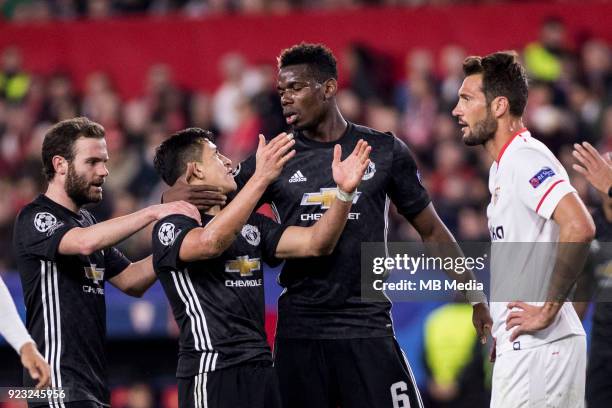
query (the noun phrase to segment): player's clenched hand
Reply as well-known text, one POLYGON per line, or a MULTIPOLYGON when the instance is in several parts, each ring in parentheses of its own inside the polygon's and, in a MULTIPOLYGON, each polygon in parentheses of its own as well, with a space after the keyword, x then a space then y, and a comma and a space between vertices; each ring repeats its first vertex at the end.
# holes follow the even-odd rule
POLYGON ((479 303, 473 306, 473 312, 472 321, 475 328, 476 328, 477 334, 482 344, 486 344, 487 338, 490 334, 493 323, 489 310, 488 306, 484 303, 479 303))
POLYGON ((583 165, 573 164, 573 169, 584 176, 597 190, 604 194, 608 194, 608 191, 612 185, 612 160, 609 153, 602 156, 597 151, 592 145, 587 142, 583 142, 583 144, 574 144, 573 156, 583 165))
POLYGON ((332 171, 334 180, 339 188, 346 193, 351 193, 355 191, 360 183, 363 176, 369 164, 369 156, 371 148, 366 141, 360 139, 351 154, 345 160, 340 161, 342 151, 340 145, 335 145, 334 150, 332 166, 332 171))
POLYGON ((269 183, 278 177, 287 161, 291 159, 295 154, 295 150, 291 150, 295 143, 293 135, 283 132, 267 143, 263 135, 259 134, 259 143, 256 155, 256 168, 253 177, 264 180, 269 183))
POLYGON ((200 225, 201 221, 201 217, 200 213, 197 208, 193 205, 187 202, 183 201, 174 201, 176 202, 167 203, 154 206, 155 214, 157 221, 167 216, 176 214, 180 214, 195 219, 200 225))
POLYGON ((162 194, 162 202, 167 203, 184 200, 194 205, 200 210, 205 211, 216 205, 225 205, 227 198, 224 194, 221 194, 221 190, 218 186, 204 185, 190 185, 189 181, 193 175, 194 167, 193 163, 189 163, 185 174, 178 179, 173 186, 162 194))
POLYGON ((31 378, 39 381, 36 385, 37 389, 45 388, 49 386, 50 374, 50 367, 36 348, 35 343, 29 342, 22 346, 20 352, 21 362, 25 369, 27 369, 31 378))
POLYGON ((510 330, 516 327, 516 329, 511 333, 510 340, 512 343, 519 335, 533 333, 546 328, 551 324, 554 319, 554 314, 552 315, 546 312, 544 307, 530 305, 524 302, 510 302, 507 307, 510 309, 518 308, 519 310, 510 312, 506 320, 506 330, 510 330))

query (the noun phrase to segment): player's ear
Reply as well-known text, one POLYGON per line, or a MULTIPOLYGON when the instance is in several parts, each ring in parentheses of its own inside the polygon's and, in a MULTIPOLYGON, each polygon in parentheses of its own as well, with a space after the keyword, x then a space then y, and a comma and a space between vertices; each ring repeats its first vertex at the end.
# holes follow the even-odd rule
POLYGON ((57 155, 55 155, 52 159, 52 163, 56 174, 62 175, 66 175, 68 170, 68 166, 69 166, 68 162, 64 157, 57 155))
POLYGON ((196 161, 188 163, 193 167, 193 172, 192 177, 202 180, 204 179, 204 164, 201 162, 196 161))
POLYGON ((333 78, 330 78, 323 83, 324 89, 323 88, 324 94, 324 100, 328 100, 335 96, 337 92, 338 86, 337 80, 333 78))
POLYGON ((501 96, 494 98, 492 102, 491 110, 496 118, 498 118, 502 116, 507 112, 509 111, 509 102, 507 98, 502 96, 501 96))

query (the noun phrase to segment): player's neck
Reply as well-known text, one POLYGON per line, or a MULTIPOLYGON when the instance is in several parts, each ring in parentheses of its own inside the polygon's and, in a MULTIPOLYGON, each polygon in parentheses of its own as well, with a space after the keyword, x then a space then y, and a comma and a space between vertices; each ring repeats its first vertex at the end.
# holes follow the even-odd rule
POLYGON ((522 118, 507 118, 509 119, 499 121, 498 128, 493 138, 486 143, 485 144, 485 148, 493 160, 497 162, 503 152, 518 133, 525 128, 523 123, 522 118))
POLYGON ((206 214, 210 215, 215 216, 221 211, 221 207, 220 205, 216 205, 207 210, 205 213, 206 214))
POLYGON ((60 205, 70 210, 76 214, 80 209, 68 195, 65 190, 64 186, 57 181, 51 181, 45 193, 45 196, 60 205))
POLYGON ((310 139, 320 142, 334 142, 341 138, 345 131, 348 125, 347 121, 344 119, 336 106, 314 129, 307 129, 302 132, 304 136, 308 137, 310 139))

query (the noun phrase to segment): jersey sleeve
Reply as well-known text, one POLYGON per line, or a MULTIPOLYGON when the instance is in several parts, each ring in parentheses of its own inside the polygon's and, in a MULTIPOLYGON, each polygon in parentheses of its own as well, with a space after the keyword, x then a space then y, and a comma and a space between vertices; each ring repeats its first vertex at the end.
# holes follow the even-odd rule
POLYGON ((514 184, 516 189, 515 192, 524 204, 539 215, 547 219, 551 217, 560 200, 567 194, 575 191, 568 179, 565 171, 558 162, 552 160, 544 154, 535 150, 527 149, 522 149, 515 155, 517 159, 513 161, 514 184))
POLYGON ((260 247, 264 261, 269 265, 273 267, 278 265, 283 261, 275 256, 276 250, 279 242, 288 225, 283 225, 278 223, 266 216, 257 213, 253 214, 253 219, 256 224, 257 225, 261 235, 261 240, 260 247))
POLYGON ((18 237, 16 241, 21 243, 23 249, 29 253, 39 257, 54 261, 58 255, 59 244, 66 233, 76 226, 66 223, 49 209, 42 207, 33 207, 25 209, 18 216, 15 230, 18 237))
POLYGON ((183 265, 179 258, 179 255, 182 242, 188 232, 193 229, 199 227, 197 221, 189 217, 182 215, 172 215, 162 219, 156 223, 153 229, 152 236, 153 264, 155 272, 160 272, 181 269, 183 265))
POLYGON ((105 280, 108 280, 119 274, 127 268, 131 263, 130 261, 121 251, 114 247, 111 247, 104 250, 105 274, 104 273, 105 280))
POLYGON ((399 211, 406 219, 410 220, 424 209, 431 201, 427 192, 421 183, 420 176, 416 163, 409 149, 404 142, 394 137, 392 165, 389 177, 390 181, 387 189, 387 193, 399 211))

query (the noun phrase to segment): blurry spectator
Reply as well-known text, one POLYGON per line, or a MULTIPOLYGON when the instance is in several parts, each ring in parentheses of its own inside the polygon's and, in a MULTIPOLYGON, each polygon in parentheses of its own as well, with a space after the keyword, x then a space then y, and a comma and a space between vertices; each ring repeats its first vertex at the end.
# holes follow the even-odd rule
POLYGON ((540 37, 538 41, 529 44, 525 47, 524 54, 525 65, 532 79, 554 82, 560 78, 562 70, 563 58, 567 55, 566 42, 566 31, 564 23, 559 19, 555 17, 548 17, 542 24, 540 31, 540 37))
POLYGON ((438 109, 438 102, 431 82, 425 77, 419 76, 411 79, 409 83, 409 92, 410 96, 404 108, 404 112, 401 119, 401 126, 400 137, 406 141, 410 146, 418 152, 428 149, 431 139, 434 122, 438 109))
POLYGON ((46 91, 46 97, 41 114, 42 119, 49 122, 56 122, 78 116, 78 101, 73 88, 72 80, 68 74, 64 73, 57 73, 52 75, 47 84, 46 91))
POLYGON ((1 57, 0 88, 0 97, 12 103, 22 101, 25 97, 28 91, 30 84, 30 76, 22 68, 22 59, 20 50, 15 47, 7 47, 2 53, 1 57))
POLYGON ((110 0, 87 0, 87 16, 92 19, 104 19, 110 17, 112 14, 112 4, 110 0))
POLYGON ((284 117, 282 113, 282 109, 276 88, 276 70, 271 64, 261 64, 254 68, 258 73, 259 79, 258 88, 252 89, 255 91, 251 93, 251 102, 252 106, 256 111, 261 121, 261 132, 268 137, 274 136, 285 130, 287 126, 284 117))
POLYGON ((143 383, 139 383, 131 386, 128 391, 127 399, 126 404, 119 408, 155 408, 153 392, 150 386, 143 383))
MULTIPOLYGON (((238 126, 234 131, 224 134, 219 141, 219 149, 236 164, 245 159, 256 149, 258 141, 257 136, 261 131, 261 121, 251 101, 248 98, 244 97, 237 101, 237 122, 238 126)), ((265 135, 269 138, 276 135, 265 135)))
POLYGON ((455 45, 448 45, 443 48, 440 54, 440 67, 441 71, 440 92, 440 111, 446 112, 451 111, 456 103, 457 97, 457 93, 462 83, 464 77, 462 65, 466 55, 465 51, 462 47, 455 45))
POLYGON ((424 333, 424 357, 428 375, 425 406, 433 408, 489 408, 490 392, 486 385, 487 379, 490 374, 490 367, 486 361, 485 357, 486 352, 479 342, 471 320, 472 308, 469 304, 452 303, 440 307, 431 312, 426 321, 424 333))
POLYGON ((189 120, 191 126, 209 130, 216 134, 218 133, 213 121, 213 113, 212 100, 209 94, 201 93, 197 93, 191 98, 189 113, 189 120))
POLYGON ((396 87, 394 97, 395 103, 398 110, 403 113, 409 104, 412 97, 411 88, 411 81, 421 79, 433 84, 434 77, 433 72, 433 57, 430 50, 422 49, 416 49, 406 55, 405 62, 405 78, 396 87))
POLYGON ((569 90, 568 99, 569 107, 572 111, 575 120, 573 136, 563 141, 566 143, 573 143, 582 140, 586 140, 595 143, 597 127, 601 112, 602 107, 596 97, 590 90, 586 84, 577 81, 572 83, 569 90))
POLYGON ((236 130, 239 124, 239 105, 243 99, 244 95, 243 87, 243 76, 245 69, 245 62, 243 58, 240 54, 232 53, 224 56, 220 62, 220 70, 223 78, 223 82, 215 92, 213 102, 213 109, 215 122, 219 128, 221 135, 230 133, 236 130))
POLYGON ((581 51, 582 67, 582 75, 589 89, 597 99, 607 105, 612 104, 612 57, 608 45, 601 40, 590 40, 583 45, 581 51))
POLYGON ((155 121, 162 122, 167 129, 171 133, 186 127, 187 117, 187 104, 185 95, 174 81, 172 70, 168 65, 162 64, 154 64, 148 71, 144 100, 150 113, 150 118, 155 121))
POLYGON ((392 71, 388 68, 390 63, 387 57, 376 52, 363 44, 356 43, 350 45, 345 51, 343 55, 343 64, 348 73, 347 77, 349 82, 348 87, 361 99, 367 102, 380 102, 385 103, 390 101, 390 97, 393 85, 392 71))

